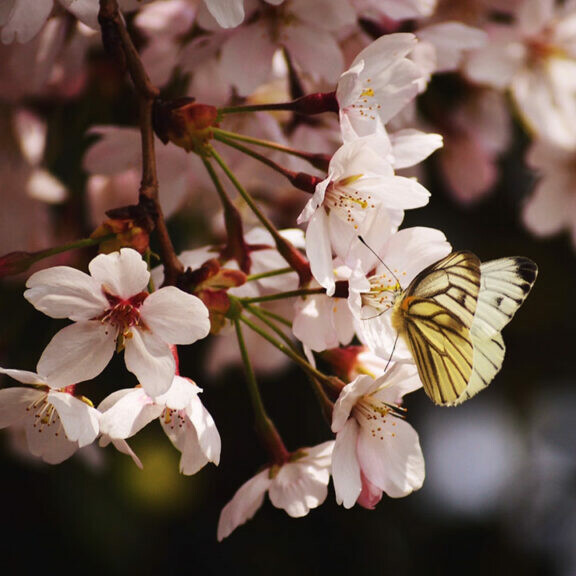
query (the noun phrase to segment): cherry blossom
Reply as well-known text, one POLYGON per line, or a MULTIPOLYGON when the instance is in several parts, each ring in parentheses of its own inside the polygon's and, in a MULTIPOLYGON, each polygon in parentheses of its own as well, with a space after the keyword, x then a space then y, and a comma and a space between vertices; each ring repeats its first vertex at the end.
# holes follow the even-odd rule
POLYGON ((296 518, 306 516, 310 510, 322 504, 327 496, 332 451, 334 446, 334 441, 329 441, 310 448, 303 448, 294 453, 289 461, 281 465, 274 465, 264 469, 241 486, 232 499, 222 510, 218 524, 217 537, 219 541, 227 537, 238 527, 253 517, 262 504, 267 492, 274 507, 283 509, 292 517, 296 518))
POLYGON ((57 464, 67 459, 79 449, 92 443, 99 434, 99 423, 100 413, 87 401, 73 395, 73 387, 65 388, 56 387, 45 377, 40 374, 28 371, 0 368, 1 372, 28 386, 11 387, 0 390, 0 428, 13 427, 20 427, 24 429, 28 448, 31 454, 38 457, 51 464, 57 464))
POLYGON ((384 17, 396 20, 401 20, 419 18, 431 15, 435 9, 438 0, 352 0, 355 7, 359 15, 366 18, 370 18, 378 21, 384 17))
POLYGON ((414 49, 418 40, 414 35, 406 33, 383 35, 359 53, 350 66, 339 78, 336 94, 340 110, 340 119, 342 134, 344 141, 379 132, 384 125, 416 97, 422 77, 421 70, 407 57, 414 49))
POLYGON ((337 502, 348 509, 356 503, 372 509, 381 498, 383 492, 394 498, 402 497, 421 487, 424 479, 424 461, 417 433, 404 419, 398 407, 404 394, 414 391, 421 386, 415 366, 396 364, 389 368, 385 374, 375 379, 367 375, 360 375, 343 389, 334 407, 332 429, 336 434, 332 463, 332 472, 337 502))
POLYGON ((170 386, 175 370, 175 363, 170 346, 176 344, 190 344, 207 335, 210 328, 207 309, 199 299, 174 287, 168 286, 149 294, 146 290, 150 277, 146 264, 135 250, 124 248, 119 252, 99 255, 89 263, 90 275, 69 267, 55 267, 35 273, 27 282, 27 290, 24 295, 37 309, 54 318, 69 318, 76 323, 66 327, 55 335, 44 351, 38 364, 39 371, 46 375, 55 386, 60 387, 93 378, 104 370, 115 350, 124 350, 127 369, 133 373, 151 396, 163 394, 170 386))
POLYGON ((509 89, 518 111, 524 121, 528 131, 559 146, 570 147, 576 145, 576 132, 573 121, 576 114, 576 45, 575 40, 576 6, 572 1, 557 7, 554 0, 525 0, 518 9, 516 21, 511 25, 494 24, 487 29, 491 39, 486 47, 473 53, 468 60, 466 72, 472 80, 503 90, 509 89))
POLYGON ((306 234, 306 249, 313 275, 319 283, 327 289, 327 295, 333 295, 334 283, 332 257, 333 253, 347 261, 351 250, 358 244, 357 236, 369 234, 370 230, 377 229, 380 236, 384 239, 395 231, 403 219, 403 210, 423 206, 428 202, 429 192, 415 180, 395 175, 392 165, 392 147, 386 134, 366 136, 344 144, 334 155, 330 163, 328 177, 317 185, 314 195, 299 216, 298 222, 308 222, 306 234))
POLYGON ((167 392, 155 398, 150 397, 143 388, 117 390, 106 398, 98 407, 102 414, 101 423, 101 432, 112 439, 125 439, 131 437, 153 420, 158 419, 171 442, 182 454, 180 462, 180 473, 192 476, 209 462, 218 465, 220 456, 221 440, 213 419, 202 403, 198 395, 202 390, 190 379, 175 375, 171 385, 167 392))
POLYGON ((531 194, 526 200, 522 212, 522 218, 525 225, 531 232, 540 237, 548 237, 564 231, 569 232, 573 244, 576 248, 576 195, 575 191, 576 181, 576 149, 566 149, 541 142, 535 142, 528 151, 527 162, 536 172, 538 180, 531 194))

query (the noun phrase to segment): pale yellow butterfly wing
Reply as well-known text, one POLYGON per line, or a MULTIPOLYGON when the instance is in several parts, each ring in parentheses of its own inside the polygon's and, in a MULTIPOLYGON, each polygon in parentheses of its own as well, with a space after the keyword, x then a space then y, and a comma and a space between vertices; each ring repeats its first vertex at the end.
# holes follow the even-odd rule
POLYGON ((470 398, 488 386, 495 376, 501 369, 505 353, 505 346, 500 332, 509 322, 528 295, 536 279, 538 271, 536 264, 527 258, 519 257, 511 257, 486 262, 481 265, 481 284, 475 316, 470 331, 474 351, 473 372, 466 388, 453 404, 459 404, 470 398))
POLYGON ((472 377, 474 361, 474 350, 470 330, 475 315, 480 287, 480 263, 477 257, 469 252, 455 252, 419 273, 395 304, 392 315, 392 324, 407 343, 415 362, 426 393, 436 404, 445 405, 454 403, 465 391, 472 377))

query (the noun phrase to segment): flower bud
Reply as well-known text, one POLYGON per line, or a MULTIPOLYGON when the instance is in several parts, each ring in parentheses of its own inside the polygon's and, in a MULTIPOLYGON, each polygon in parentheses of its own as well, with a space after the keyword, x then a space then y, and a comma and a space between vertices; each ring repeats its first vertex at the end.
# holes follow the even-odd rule
POLYGON ((218 112, 216 107, 195 102, 194 98, 184 97, 164 102, 160 100, 155 101, 153 121, 155 133, 164 144, 171 142, 189 152, 193 151, 201 155, 208 142, 212 137, 212 128, 217 126, 218 112))

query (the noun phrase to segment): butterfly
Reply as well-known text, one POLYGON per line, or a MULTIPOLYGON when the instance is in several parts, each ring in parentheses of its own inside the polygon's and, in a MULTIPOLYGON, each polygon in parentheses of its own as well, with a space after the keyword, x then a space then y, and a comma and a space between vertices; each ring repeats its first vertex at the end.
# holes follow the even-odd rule
POLYGON ((392 311, 392 325, 407 344, 416 364, 425 391, 435 404, 448 406, 460 404, 488 386, 502 366, 505 350, 501 332, 527 297, 537 277, 538 269, 535 263, 525 257, 509 257, 481 263, 477 256, 468 251, 456 251, 421 271, 396 299, 392 311))

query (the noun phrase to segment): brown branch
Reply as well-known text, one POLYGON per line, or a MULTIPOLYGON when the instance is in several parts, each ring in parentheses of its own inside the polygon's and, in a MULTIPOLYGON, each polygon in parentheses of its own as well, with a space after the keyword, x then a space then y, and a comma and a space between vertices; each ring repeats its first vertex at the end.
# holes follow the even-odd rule
POLYGON ((156 161, 153 124, 152 120, 154 103, 160 92, 151 82, 142 63, 140 56, 133 43, 119 9, 117 0, 100 0, 100 8, 98 18, 102 33, 102 41, 105 49, 122 63, 126 67, 134 86, 139 102, 142 157, 142 173, 139 203, 150 211, 155 223, 159 245, 159 250, 165 269, 165 285, 175 285, 178 277, 183 271, 183 267, 176 255, 165 221, 159 201, 159 188, 156 161))

